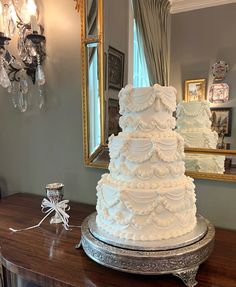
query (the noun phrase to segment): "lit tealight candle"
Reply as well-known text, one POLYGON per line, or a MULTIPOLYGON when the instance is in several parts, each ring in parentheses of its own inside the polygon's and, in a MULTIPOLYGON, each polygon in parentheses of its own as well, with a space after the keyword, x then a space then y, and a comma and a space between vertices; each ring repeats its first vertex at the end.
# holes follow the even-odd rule
POLYGON ((38 30, 37 17, 36 18, 37 11, 37 7, 34 1, 35 0, 28 0, 27 4, 27 8, 30 16, 31 29, 32 33, 34 32, 38 32, 39 28, 38 30))

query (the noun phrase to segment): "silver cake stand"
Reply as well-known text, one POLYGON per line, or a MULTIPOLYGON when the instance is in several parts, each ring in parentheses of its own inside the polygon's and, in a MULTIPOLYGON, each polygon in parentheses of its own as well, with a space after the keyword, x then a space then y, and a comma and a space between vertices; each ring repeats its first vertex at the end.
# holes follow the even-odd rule
POLYGON ((89 257, 98 263, 107 267, 130 273, 150 275, 172 274, 182 279, 186 286, 191 287, 195 286, 197 282, 195 278, 200 264, 204 262, 209 256, 213 249, 215 233, 214 226, 202 216, 197 216, 197 224, 194 230, 186 235, 173 239, 148 242, 137 242, 125 240, 120 240, 99 229, 96 224, 96 213, 93 213, 85 219, 82 225, 82 245, 85 252, 89 257))

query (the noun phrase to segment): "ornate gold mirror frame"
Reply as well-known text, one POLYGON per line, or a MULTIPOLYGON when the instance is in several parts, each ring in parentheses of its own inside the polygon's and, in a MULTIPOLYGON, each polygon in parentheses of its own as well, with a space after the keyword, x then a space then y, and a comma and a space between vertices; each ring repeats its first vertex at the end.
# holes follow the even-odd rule
MULTIPOLYGON (((106 141, 105 134, 105 108, 104 85, 104 41, 103 6, 103 0, 97 0, 97 32, 95 36, 86 35, 86 6, 89 0, 76 0, 81 17, 81 39, 82 43, 81 45, 82 67, 82 88, 83 134, 84 164, 89 167, 102 168, 108 168, 109 158, 108 147, 106 141), (91 136, 89 126, 90 117, 89 108, 89 88, 92 83, 89 82, 88 59, 88 53, 87 46, 93 44, 97 44, 97 64, 98 86, 98 90, 100 106, 99 112, 100 116, 99 119, 100 133, 99 142, 95 149, 91 152, 90 149, 90 138, 91 136)), ((191 172, 187 171, 186 174, 194 178, 227 181, 236 181, 236 174, 222 174, 199 172, 191 172)), ((236 157, 236 150, 223 150, 203 149, 189 148, 185 150, 187 153, 198 154, 206 154, 232 156, 236 157)))
POLYGON ((84 161, 85 165, 90 167, 103 168, 107 168, 107 160, 103 161, 99 159, 103 153, 107 151, 107 145, 105 142, 105 136, 104 129, 105 131, 104 120, 104 71, 104 59, 103 54, 104 48, 103 21, 103 0, 97 0, 97 35, 93 36, 87 35, 86 30, 86 8, 87 0, 79 0, 79 9, 81 17, 81 46, 82 68, 82 99, 83 121, 83 139, 84 161), (89 122, 90 118, 89 111, 89 86, 92 84, 89 82, 88 59, 88 55, 87 46, 93 44, 97 44, 97 63, 98 87, 98 91, 100 106, 100 123, 98 123, 100 126, 100 138, 98 146, 91 152, 89 147, 90 145, 90 137, 89 122))

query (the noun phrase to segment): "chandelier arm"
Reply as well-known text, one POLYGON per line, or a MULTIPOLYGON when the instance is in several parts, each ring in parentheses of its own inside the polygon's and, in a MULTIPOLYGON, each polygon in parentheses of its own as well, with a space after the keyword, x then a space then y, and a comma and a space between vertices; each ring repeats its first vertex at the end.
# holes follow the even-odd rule
POLYGON ((8 67, 9 67, 8 70, 8 75, 12 82, 13 81, 18 82, 20 81, 20 77, 16 75, 23 70, 25 69, 19 68, 14 67, 11 63, 8 67))

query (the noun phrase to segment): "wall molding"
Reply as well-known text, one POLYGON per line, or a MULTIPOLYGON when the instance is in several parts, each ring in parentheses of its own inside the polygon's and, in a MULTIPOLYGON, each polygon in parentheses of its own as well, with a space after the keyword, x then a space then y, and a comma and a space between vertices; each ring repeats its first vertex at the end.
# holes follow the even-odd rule
POLYGON ((173 14, 188 11, 205 8, 210 7, 227 4, 234 3, 236 3, 236 0, 169 0, 172 2, 171 13, 173 14))

